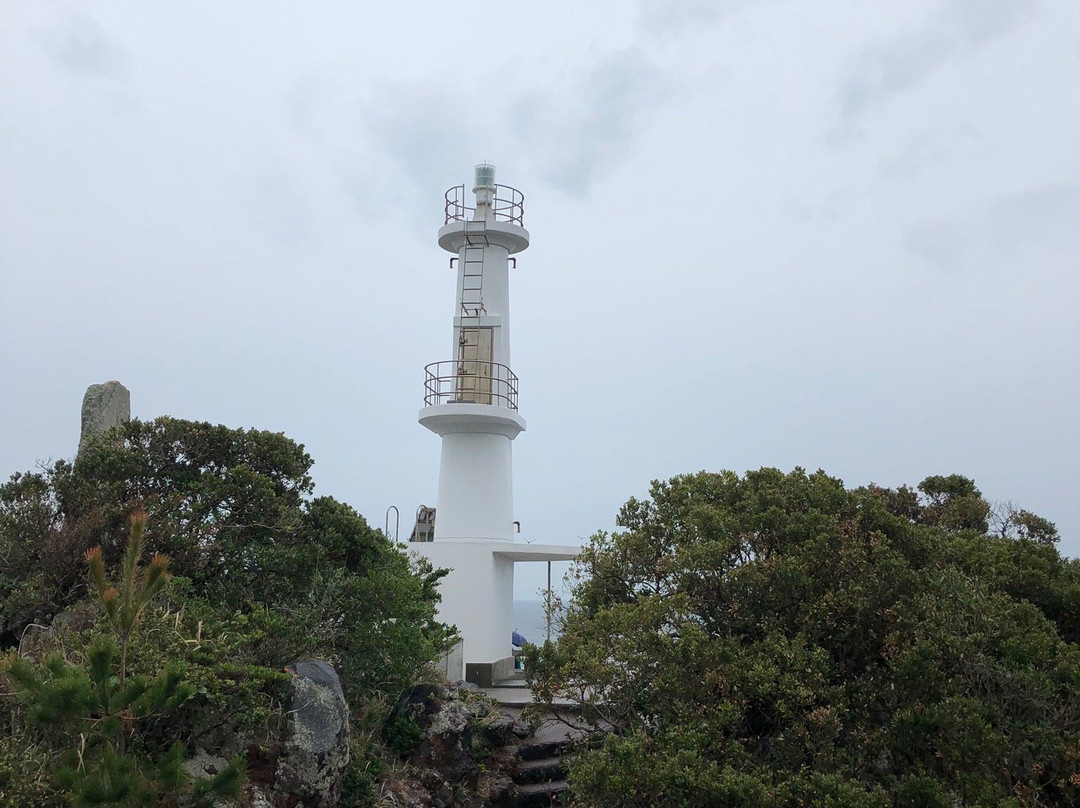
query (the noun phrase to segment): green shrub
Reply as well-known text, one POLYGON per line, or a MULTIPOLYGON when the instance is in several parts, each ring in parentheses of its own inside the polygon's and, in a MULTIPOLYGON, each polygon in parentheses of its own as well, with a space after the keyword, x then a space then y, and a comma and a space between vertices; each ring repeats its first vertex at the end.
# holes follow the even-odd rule
POLYGON ((350 759, 343 782, 341 800, 339 804, 342 808, 369 808, 375 803, 377 782, 382 770, 382 763, 380 755, 380 748, 371 743, 365 735, 354 734, 351 742, 350 759))
POLYGON ((210 628, 245 633, 248 642, 233 645, 238 662, 275 669, 306 655, 324 659, 336 665, 353 712, 361 713, 369 703, 395 697, 445 646, 450 631, 435 619, 439 572, 424 561, 413 561, 350 507, 327 497, 311 498, 310 458, 299 445, 280 434, 162 418, 149 422, 131 421, 88 443, 75 465, 61 461, 41 473, 17 475, 0 487, 0 556, 9 561, 0 577, 0 647, 15 645, 28 622, 44 622, 85 596, 81 557, 90 546, 101 545, 104 565, 120 564, 124 527, 133 508, 144 508, 150 516, 145 538, 148 551, 168 554, 171 571, 183 579, 183 598, 189 616, 210 628))
POLYGON ((574 759, 570 772, 576 803, 583 806, 740 805, 770 808, 797 806, 1080 805, 1080 648, 1070 640, 1078 635, 1080 564, 1057 554, 1053 524, 1015 509, 1024 531, 988 533, 994 512, 971 481, 956 475, 927 478, 916 493, 911 489, 847 488, 826 474, 763 469, 740 476, 731 472, 690 474, 653 484, 649 500, 630 499, 617 516, 620 532, 595 536, 572 574, 573 589, 559 642, 527 648, 529 681, 542 701, 565 695, 582 700, 585 719, 613 723, 621 733, 574 759))
MULTIPOLYGON (((169 800, 188 789, 184 763, 185 745, 177 740, 166 748, 156 748, 138 733, 142 722, 173 713, 194 694, 194 686, 185 681, 183 663, 173 660, 155 675, 132 674, 128 667, 128 649, 150 602, 168 581, 168 559, 156 554, 147 567, 140 567, 146 514, 137 513, 131 517, 131 529, 119 579, 115 585, 108 581, 100 547, 86 553, 93 585, 105 615, 108 631, 94 635, 86 646, 85 661, 69 663, 60 652, 51 653, 40 667, 18 656, 11 662, 7 672, 19 688, 29 724, 64 731, 67 741, 55 772, 55 784, 74 805, 141 805, 169 800)), ((244 776, 243 758, 234 759, 217 777, 197 783, 191 791, 197 804, 214 796, 235 796, 244 776)))
POLYGON ((424 737, 424 732, 416 721, 401 713, 387 723, 384 733, 384 737, 388 746, 392 749, 401 754, 407 753, 416 747, 424 737))

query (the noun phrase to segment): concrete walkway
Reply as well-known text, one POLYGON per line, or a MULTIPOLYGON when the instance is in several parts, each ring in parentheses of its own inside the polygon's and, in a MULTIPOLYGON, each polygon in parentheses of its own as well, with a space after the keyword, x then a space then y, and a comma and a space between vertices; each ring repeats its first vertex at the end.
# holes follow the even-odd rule
MULTIPOLYGON (((534 702, 533 695, 525 682, 522 674, 518 673, 507 679, 497 682, 491 688, 482 688, 483 692, 498 702, 503 708, 522 708, 534 702)), ((559 698, 554 701, 555 706, 572 708, 576 706, 573 702, 566 699, 559 698)))

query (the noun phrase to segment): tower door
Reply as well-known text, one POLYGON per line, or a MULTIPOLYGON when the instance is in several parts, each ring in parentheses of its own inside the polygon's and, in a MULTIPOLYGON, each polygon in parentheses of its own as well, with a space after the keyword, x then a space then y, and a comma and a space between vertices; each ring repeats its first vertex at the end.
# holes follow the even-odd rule
POLYGON ((460 328, 458 366, 456 381, 456 399, 461 402, 492 404, 492 396, 493 327, 464 326, 460 328))

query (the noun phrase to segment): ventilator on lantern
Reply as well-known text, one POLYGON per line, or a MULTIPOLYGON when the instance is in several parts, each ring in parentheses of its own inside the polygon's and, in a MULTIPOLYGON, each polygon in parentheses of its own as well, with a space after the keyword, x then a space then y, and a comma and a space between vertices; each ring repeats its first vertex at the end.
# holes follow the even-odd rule
POLYGON ((452 670, 450 676, 488 686, 510 675, 514 666, 511 647, 514 563, 573 559, 580 548, 515 543, 512 473, 512 443, 527 427, 519 411, 518 379, 511 368, 510 346, 509 269, 517 264, 514 256, 529 247, 529 233, 524 227, 524 197, 518 190, 495 183, 495 167, 486 163, 476 166, 472 206, 463 184, 446 191, 444 224, 438 234, 438 244, 453 255, 449 262, 457 273, 450 357, 425 367, 424 403, 418 421, 442 439, 436 510, 419 518, 409 547, 427 556, 437 566, 452 569, 441 585, 440 620, 456 625, 462 638, 462 671, 452 670))

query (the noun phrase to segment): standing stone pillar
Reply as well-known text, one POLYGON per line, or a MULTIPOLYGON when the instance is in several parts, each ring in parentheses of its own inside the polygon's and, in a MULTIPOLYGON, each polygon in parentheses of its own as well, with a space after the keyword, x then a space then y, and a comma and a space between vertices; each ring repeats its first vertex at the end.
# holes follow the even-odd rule
POLYGON ((130 420, 130 391, 117 381, 112 380, 102 384, 95 384, 88 387, 83 399, 81 418, 81 432, 79 448, 80 453, 89 438, 102 433, 113 427, 130 420))

